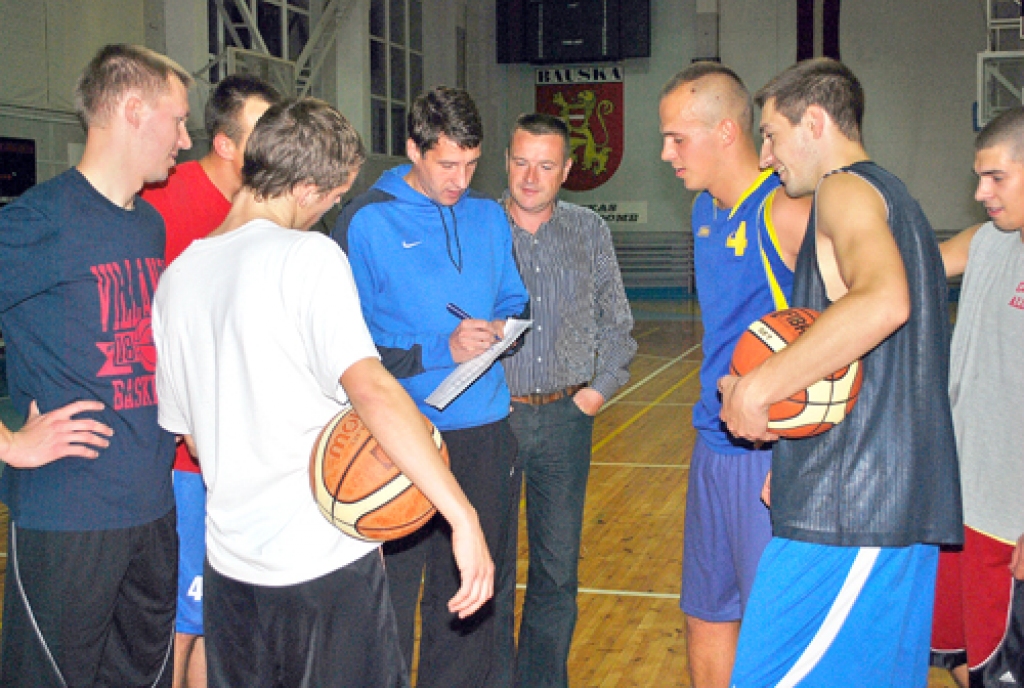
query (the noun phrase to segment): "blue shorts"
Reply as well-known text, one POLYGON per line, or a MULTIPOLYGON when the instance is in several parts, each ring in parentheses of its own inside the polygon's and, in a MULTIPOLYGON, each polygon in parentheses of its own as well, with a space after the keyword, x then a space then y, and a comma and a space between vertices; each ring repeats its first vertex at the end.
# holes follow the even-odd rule
POLYGON ((194 635, 203 635, 202 601, 203 597, 203 567, 206 551, 205 540, 206 490, 201 474, 184 471, 173 470, 173 483, 177 512, 177 528, 179 544, 178 595, 176 622, 176 632, 194 635))
POLYGON ((742 627, 731 683, 732 688, 789 687, 925 688, 927 684, 930 634, 938 553, 937 546, 919 544, 904 548, 852 547, 827 546, 774 538, 764 552, 742 627))
POLYGON ((685 614, 710 622, 736 621, 742 618, 762 552, 771 538, 770 512, 761 500, 761 492, 771 464, 771 451, 752 451, 739 454, 717 454, 698 436, 692 452, 686 510, 680 607, 685 614))

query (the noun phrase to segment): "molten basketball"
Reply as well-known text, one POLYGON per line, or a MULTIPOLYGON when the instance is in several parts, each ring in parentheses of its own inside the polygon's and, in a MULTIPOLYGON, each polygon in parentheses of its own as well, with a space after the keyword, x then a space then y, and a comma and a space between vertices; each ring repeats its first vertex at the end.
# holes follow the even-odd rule
MULTIPOLYGON (((838 424, 852 411, 861 387, 862 369, 860 360, 849 365, 770 407, 768 429, 783 438, 803 438, 821 434, 838 424)), ((734 350, 730 368, 732 374, 742 376, 757 367, 773 354, 784 348, 806 330, 819 314, 808 308, 794 308, 770 313, 751 324, 740 337, 734 350)))
MULTIPOLYGON (((434 506, 391 461, 354 411, 347 408, 332 418, 319 435, 312 450, 310 472, 312 491, 321 511, 328 521, 350 536, 367 541, 382 541, 396 539, 414 532, 426 523, 435 513, 434 506)), ((446 464, 450 460, 440 433, 424 416, 424 421, 446 464)))

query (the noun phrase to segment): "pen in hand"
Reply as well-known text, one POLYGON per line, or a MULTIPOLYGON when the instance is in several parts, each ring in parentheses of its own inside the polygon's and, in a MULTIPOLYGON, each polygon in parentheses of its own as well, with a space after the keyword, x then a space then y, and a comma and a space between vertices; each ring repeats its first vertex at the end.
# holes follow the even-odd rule
MULTIPOLYGON (((469 319, 473 319, 471 315, 454 303, 448 303, 445 308, 453 315, 463 320, 469 319)), ((495 334, 494 337, 496 341, 500 341, 501 338, 495 334)))
POLYGON ((463 320, 473 318, 469 314, 458 306, 453 303, 448 303, 446 307, 449 312, 453 315, 463 320))

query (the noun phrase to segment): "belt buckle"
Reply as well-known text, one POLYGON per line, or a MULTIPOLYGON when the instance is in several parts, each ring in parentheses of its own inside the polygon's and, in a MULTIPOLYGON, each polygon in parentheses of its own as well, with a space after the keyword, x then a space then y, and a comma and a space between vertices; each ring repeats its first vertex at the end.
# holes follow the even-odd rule
POLYGON ((549 404, 571 396, 586 385, 581 384, 566 387, 562 389, 547 393, 530 393, 519 397, 531 405, 539 406, 549 404))

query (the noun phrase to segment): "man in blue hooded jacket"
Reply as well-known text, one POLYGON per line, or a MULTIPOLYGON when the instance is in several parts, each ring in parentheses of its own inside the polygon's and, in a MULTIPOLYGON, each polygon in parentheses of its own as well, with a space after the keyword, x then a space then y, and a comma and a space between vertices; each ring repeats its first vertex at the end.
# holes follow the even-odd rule
MULTIPOLYGON (((513 259, 511 237, 504 212, 496 202, 468 189, 481 153, 482 124, 475 104, 466 91, 439 86, 417 98, 408 116, 407 154, 412 163, 386 171, 372 188, 344 208, 331 235, 348 254, 365 318, 385 365, 444 436, 453 473, 477 511, 499 578, 507 529, 515 528, 513 478, 516 443, 507 421, 511 400, 501 365, 494 365, 442 411, 429 406, 423 401, 457 365, 481 354, 503 335, 505 319, 521 313, 529 300, 513 259), (471 317, 461 319, 451 313, 450 303, 471 317)), ((451 529, 437 515, 423 530, 385 546, 389 584, 405 660, 411 664, 416 603, 423 580, 421 647, 418 686, 487 686, 494 641, 493 601, 468 619, 460 619, 445 607, 459 585, 458 571, 452 560, 451 529)))

